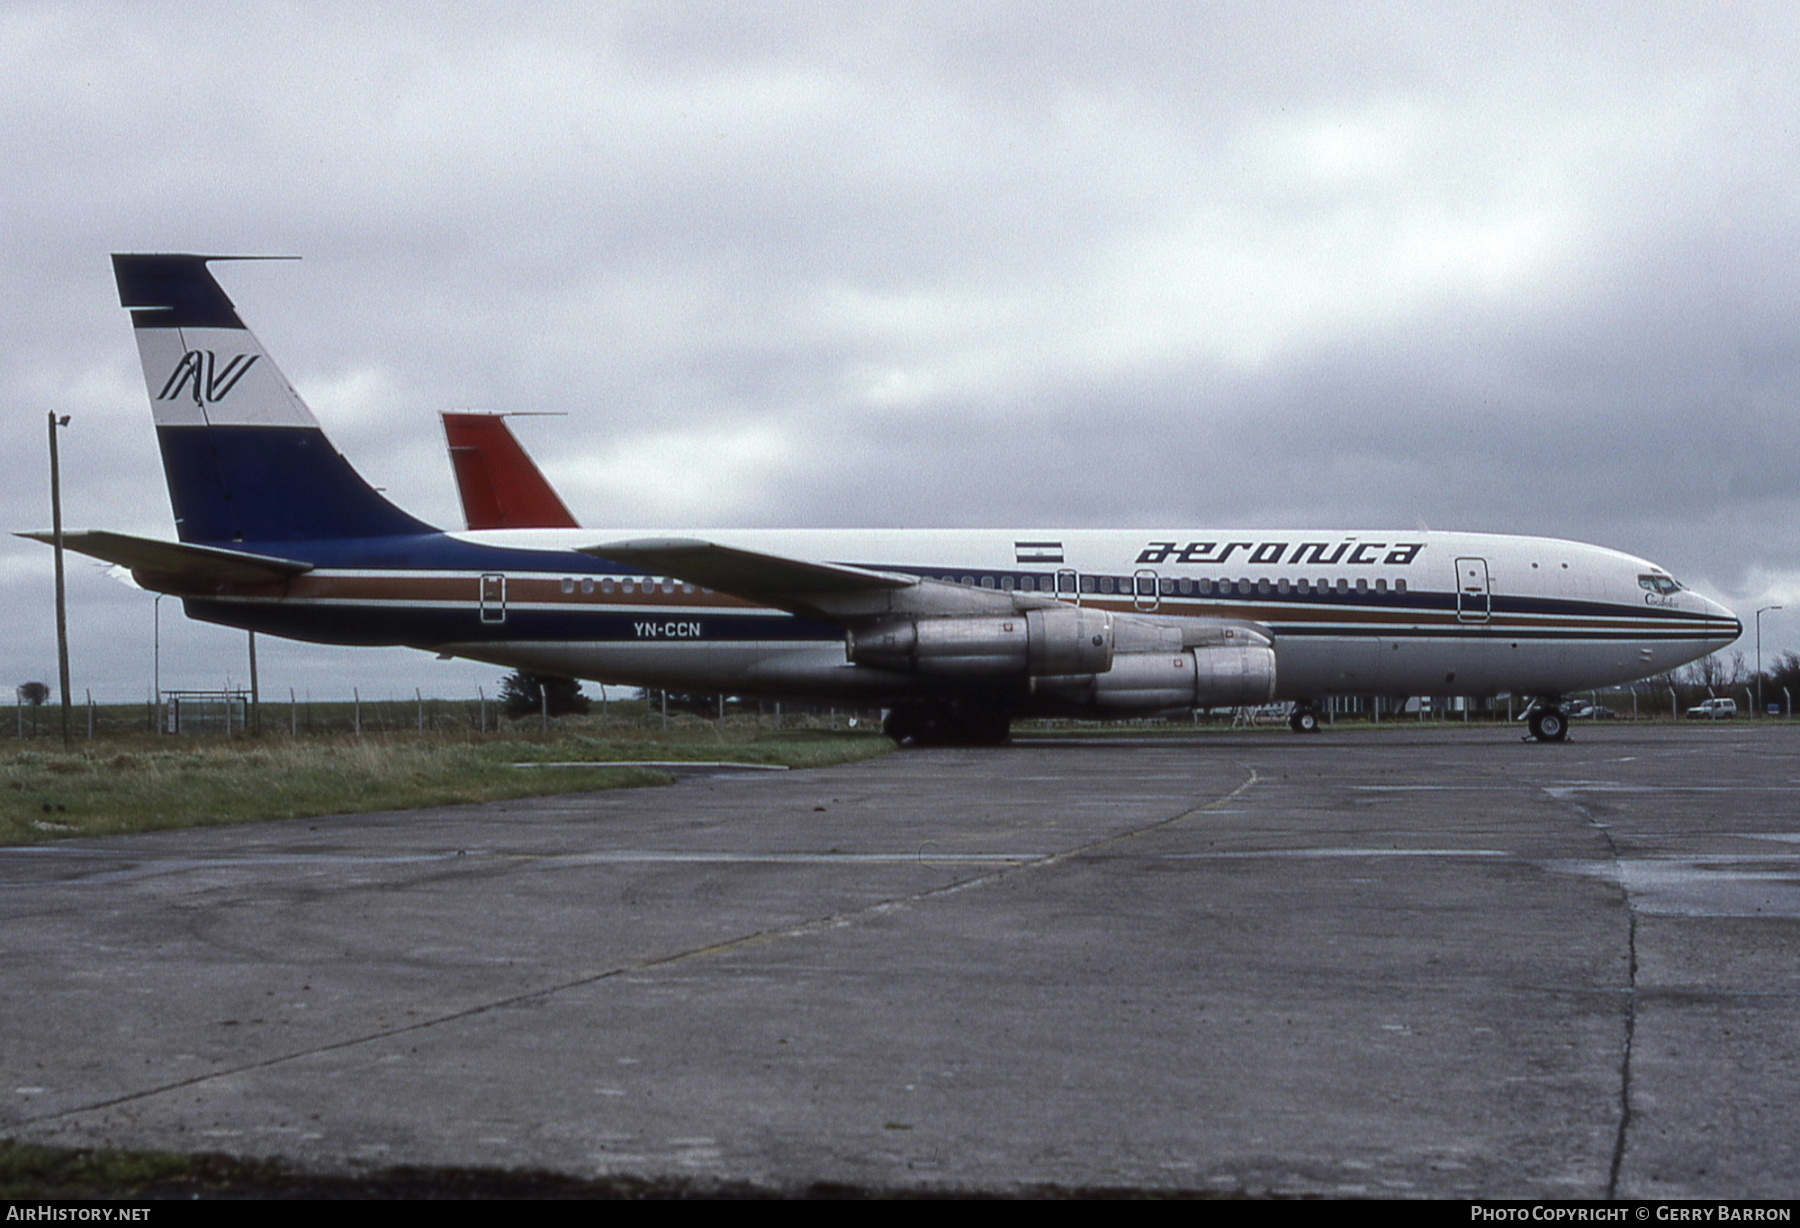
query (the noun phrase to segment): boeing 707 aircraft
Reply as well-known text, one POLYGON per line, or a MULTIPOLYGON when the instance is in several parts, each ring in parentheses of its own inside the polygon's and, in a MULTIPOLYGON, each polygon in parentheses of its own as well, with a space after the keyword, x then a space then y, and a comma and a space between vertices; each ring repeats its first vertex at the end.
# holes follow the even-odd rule
POLYGON ((121 304, 131 311, 175 518, 175 542, 97 530, 64 534, 67 546, 128 568, 144 588, 180 596, 190 617, 318 643, 410 646, 527 671, 654 688, 880 705, 898 742, 987 744, 1005 740, 1011 720, 1027 716, 1135 717, 1291 699, 1295 730, 1317 729, 1319 704, 1330 696, 1515 695, 1534 699, 1530 729, 1543 742, 1566 736, 1562 696, 1662 672, 1728 645, 1742 633, 1737 618, 1648 561, 1594 545, 1534 537, 1413 531, 1157 529, 1135 530, 586 530, 572 527, 442 531, 397 508, 352 469, 240 319, 201 254, 114 255, 121 304))

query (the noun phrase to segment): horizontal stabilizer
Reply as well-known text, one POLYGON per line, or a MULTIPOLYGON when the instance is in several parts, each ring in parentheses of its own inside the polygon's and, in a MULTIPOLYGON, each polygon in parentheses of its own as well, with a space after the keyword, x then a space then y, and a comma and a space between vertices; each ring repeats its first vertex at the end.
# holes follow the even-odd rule
MULTIPOLYGON (((63 543, 66 548, 128 569, 153 573, 203 585, 257 584, 280 581, 314 569, 311 563, 222 548, 180 543, 100 530, 64 532, 63 543)), ((16 535, 54 545, 53 531, 33 531, 16 535)))
POLYGON ((745 550, 697 539, 681 538, 643 538, 579 548, 581 553, 673 577, 722 592, 783 607, 786 595, 867 592, 873 590, 906 588, 918 583, 915 578, 837 564, 812 562, 745 550))

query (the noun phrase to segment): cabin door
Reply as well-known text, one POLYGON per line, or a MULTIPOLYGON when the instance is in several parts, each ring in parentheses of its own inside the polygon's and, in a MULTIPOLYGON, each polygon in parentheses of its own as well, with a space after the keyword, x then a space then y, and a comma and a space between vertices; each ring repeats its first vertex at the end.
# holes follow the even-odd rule
POLYGON ((1160 603, 1159 580, 1158 573, 1153 570, 1139 570, 1134 573, 1133 586, 1134 605, 1137 610, 1147 612, 1156 610, 1160 603))
POLYGON ((488 624, 504 623, 506 616, 506 577, 502 574, 483 574, 480 579, 480 622, 488 624))
POLYGON ((1456 560, 1458 580, 1457 595, 1458 621, 1468 624, 1483 624, 1488 622, 1491 614, 1491 590, 1487 560, 1476 557, 1463 557, 1456 560))

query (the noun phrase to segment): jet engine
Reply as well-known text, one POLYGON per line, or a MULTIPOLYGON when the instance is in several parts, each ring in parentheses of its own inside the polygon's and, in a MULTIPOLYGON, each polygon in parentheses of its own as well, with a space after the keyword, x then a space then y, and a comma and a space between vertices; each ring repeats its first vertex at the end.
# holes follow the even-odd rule
POLYGON ((1031 675, 1104 674, 1114 663, 1114 627, 1111 613, 1066 605, 997 616, 961 616, 890 619, 852 630, 847 635, 847 657, 855 665, 948 678, 968 678, 999 675, 1031 675))
POLYGON ((1109 671, 1076 676, 1033 677, 1033 700, 1059 708, 1097 710, 1115 715, 1266 703, 1274 696, 1277 664, 1273 644, 1267 635, 1245 626, 1224 627, 1201 646, 1154 651, 1120 652, 1114 656, 1109 671))

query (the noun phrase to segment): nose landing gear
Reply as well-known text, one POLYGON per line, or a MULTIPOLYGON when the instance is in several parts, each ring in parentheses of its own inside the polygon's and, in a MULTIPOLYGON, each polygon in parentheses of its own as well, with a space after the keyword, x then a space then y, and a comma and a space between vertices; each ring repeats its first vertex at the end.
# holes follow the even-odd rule
POLYGON ((1566 739, 1568 731, 1568 717, 1557 702, 1551 701, 1533 711, 1527 720, 1532 737, 1539 742, 1561 742, 1566 739))

